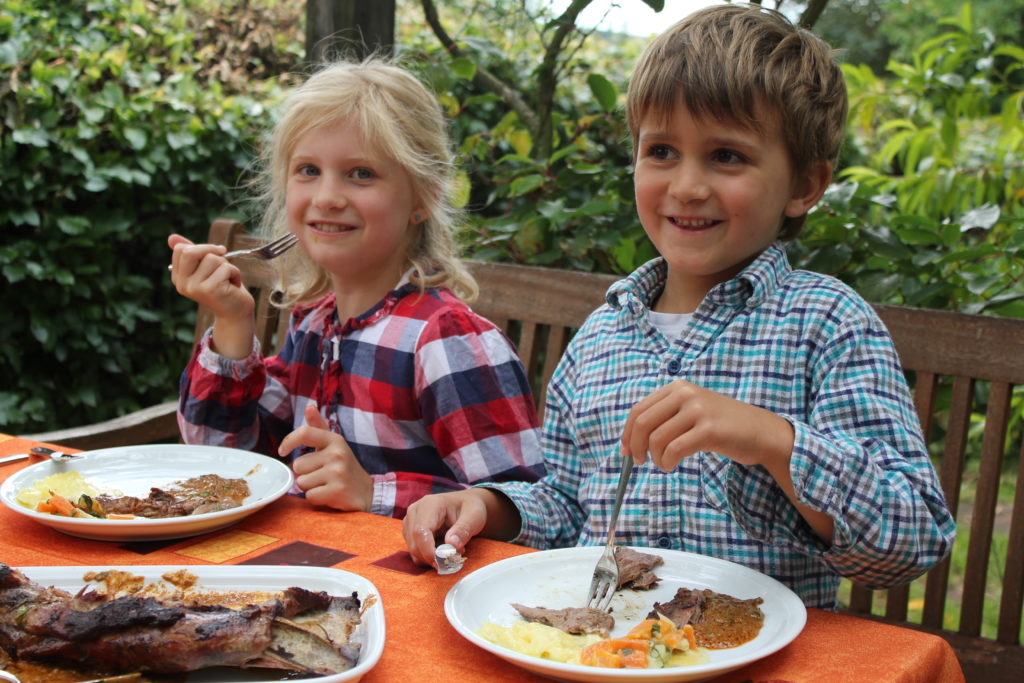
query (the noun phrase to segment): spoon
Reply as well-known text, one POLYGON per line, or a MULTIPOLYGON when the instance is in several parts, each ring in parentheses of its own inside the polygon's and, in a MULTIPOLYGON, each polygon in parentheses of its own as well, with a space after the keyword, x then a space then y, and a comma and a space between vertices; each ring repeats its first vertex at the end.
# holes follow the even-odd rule
POLYGON ((39 446, 28 449, 31 454, 42 457, 48 456, 53 462, 61 463, 82 457, 82 456, 75 454, 71 454, 39 446))

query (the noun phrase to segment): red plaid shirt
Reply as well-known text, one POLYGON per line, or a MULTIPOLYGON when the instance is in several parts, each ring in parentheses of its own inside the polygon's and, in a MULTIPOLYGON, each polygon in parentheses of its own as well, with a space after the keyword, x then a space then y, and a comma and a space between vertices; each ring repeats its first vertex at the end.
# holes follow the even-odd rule
POLYGON ((226 359, 212 350, 208 331, 182 375, 178 420, 184 442, 235 447, 275 455, 281 439, 304 422, 304 406, 313 401, 335 432, 343 435, 359 462, 374 480, 373 513, 403 518, 409 505, 424 495, 461 489, 475 483, 538 479, 544 473, 537 432, 537 417, 523 367, 510 341, 492 323, 474 313, 447 289, 428 289, 422 296, 416 286, 405 282, 362 316, 339 325, 333 293, 314 305, 293 310, 288 337, 277 356, 264 358, 258 347, 243 360, 226 359))

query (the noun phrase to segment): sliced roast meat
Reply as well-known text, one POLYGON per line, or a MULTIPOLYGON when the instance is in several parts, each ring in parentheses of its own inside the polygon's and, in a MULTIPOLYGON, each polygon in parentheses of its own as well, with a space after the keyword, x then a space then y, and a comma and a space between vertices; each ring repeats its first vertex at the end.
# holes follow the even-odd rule
POLYGON ((618 546, 615 549, 615 557, 619 570, 619 583, 618 588, 630 588, 638 590, 647 590, 655 586, 660 579, 651 570, 655 567, 663 564, 663 560, 660 556, 639 552, 626 547, 618 546))
POLYGON ((658 618, 659 613, 668 618, 680 629, 687 624, 697 623, 701 620, 705 597, 701 591, 680 587, 670 601, 663 603, 655 602, 653 608, 646 618, 658 618))
POLYGON ((594 633, 606 638, 614 626, 614 618, 606 612, 591 607, 555 609, 550 609, 542 607, 530 607, 515 603, 511 604, 526 621, 540 623, 557 628, 569 634, 579 634, 594 633))

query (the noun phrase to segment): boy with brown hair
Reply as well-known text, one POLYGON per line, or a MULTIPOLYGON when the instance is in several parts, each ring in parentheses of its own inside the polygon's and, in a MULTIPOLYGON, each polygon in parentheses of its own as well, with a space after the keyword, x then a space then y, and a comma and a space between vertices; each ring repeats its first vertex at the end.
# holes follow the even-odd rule
POLYGON ((793 239, 830 182, 844 132, 847 104, 844 80, 828 45, 775 12, 756 6, 730 4, 705 8, 682 20, 652 42, 638 60, 628 92, 627 116, 634 142, 636 204, 641 222, 661 255, 610 288, 604 305, 593 313, 569 345, 550 384, 542 440, 548 474, 536 483, 485 484, 465 491, 426 497, 411 507, 403 528, 411 554, 430 563, 437 533, 459 549, 476 534, 542 548, 601 544, 605 542, 622 453, 633 456, 634 470, 617 525, 618 543, 692 551, 748 565, 789 585, 809 607, 834 608, 840 575, 878 588, 909 581, 945 557, 956 531, 937 481, 891 338, 870 305, 843 283, 825 276, 791 268, 780 240, 793 239))

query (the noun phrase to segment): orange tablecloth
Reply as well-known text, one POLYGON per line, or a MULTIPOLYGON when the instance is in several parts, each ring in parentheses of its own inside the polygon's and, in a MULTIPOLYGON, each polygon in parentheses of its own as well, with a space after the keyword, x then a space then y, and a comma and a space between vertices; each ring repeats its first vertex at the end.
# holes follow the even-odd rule
MULTIPOLYGON (((378 588, 384 608, 388 638, 380 663, 362 679, 367 683, 438 681, 546 681, 508 664, 460 637, 444 617, 443 602, 448 589, 465 573, 495 561, 533 551, 510 544, 480 539, 470 542, 467 565, 460 574, 445 576, 413 564, 405 550, 399 521, 363 513, 342 513, 313 509, 302 499, 287 496, 227 529, 194 538, 144 543, 95 542, 62 534, 0 506, 0 561, 12 566, 113 565, 286 564, 333 567, 364 576, 378 588)), ((938 683, 965 680, 951 647, 940 637, 811 608, 805 629, 790 645, 774 655, 715 680, 725 683, 900 682, 938 683)), ((36 443, 0 434, 0 456, 26 451, 36 443)), ((23 461, 0 466, 0 481, 31 462, 23 461)))

